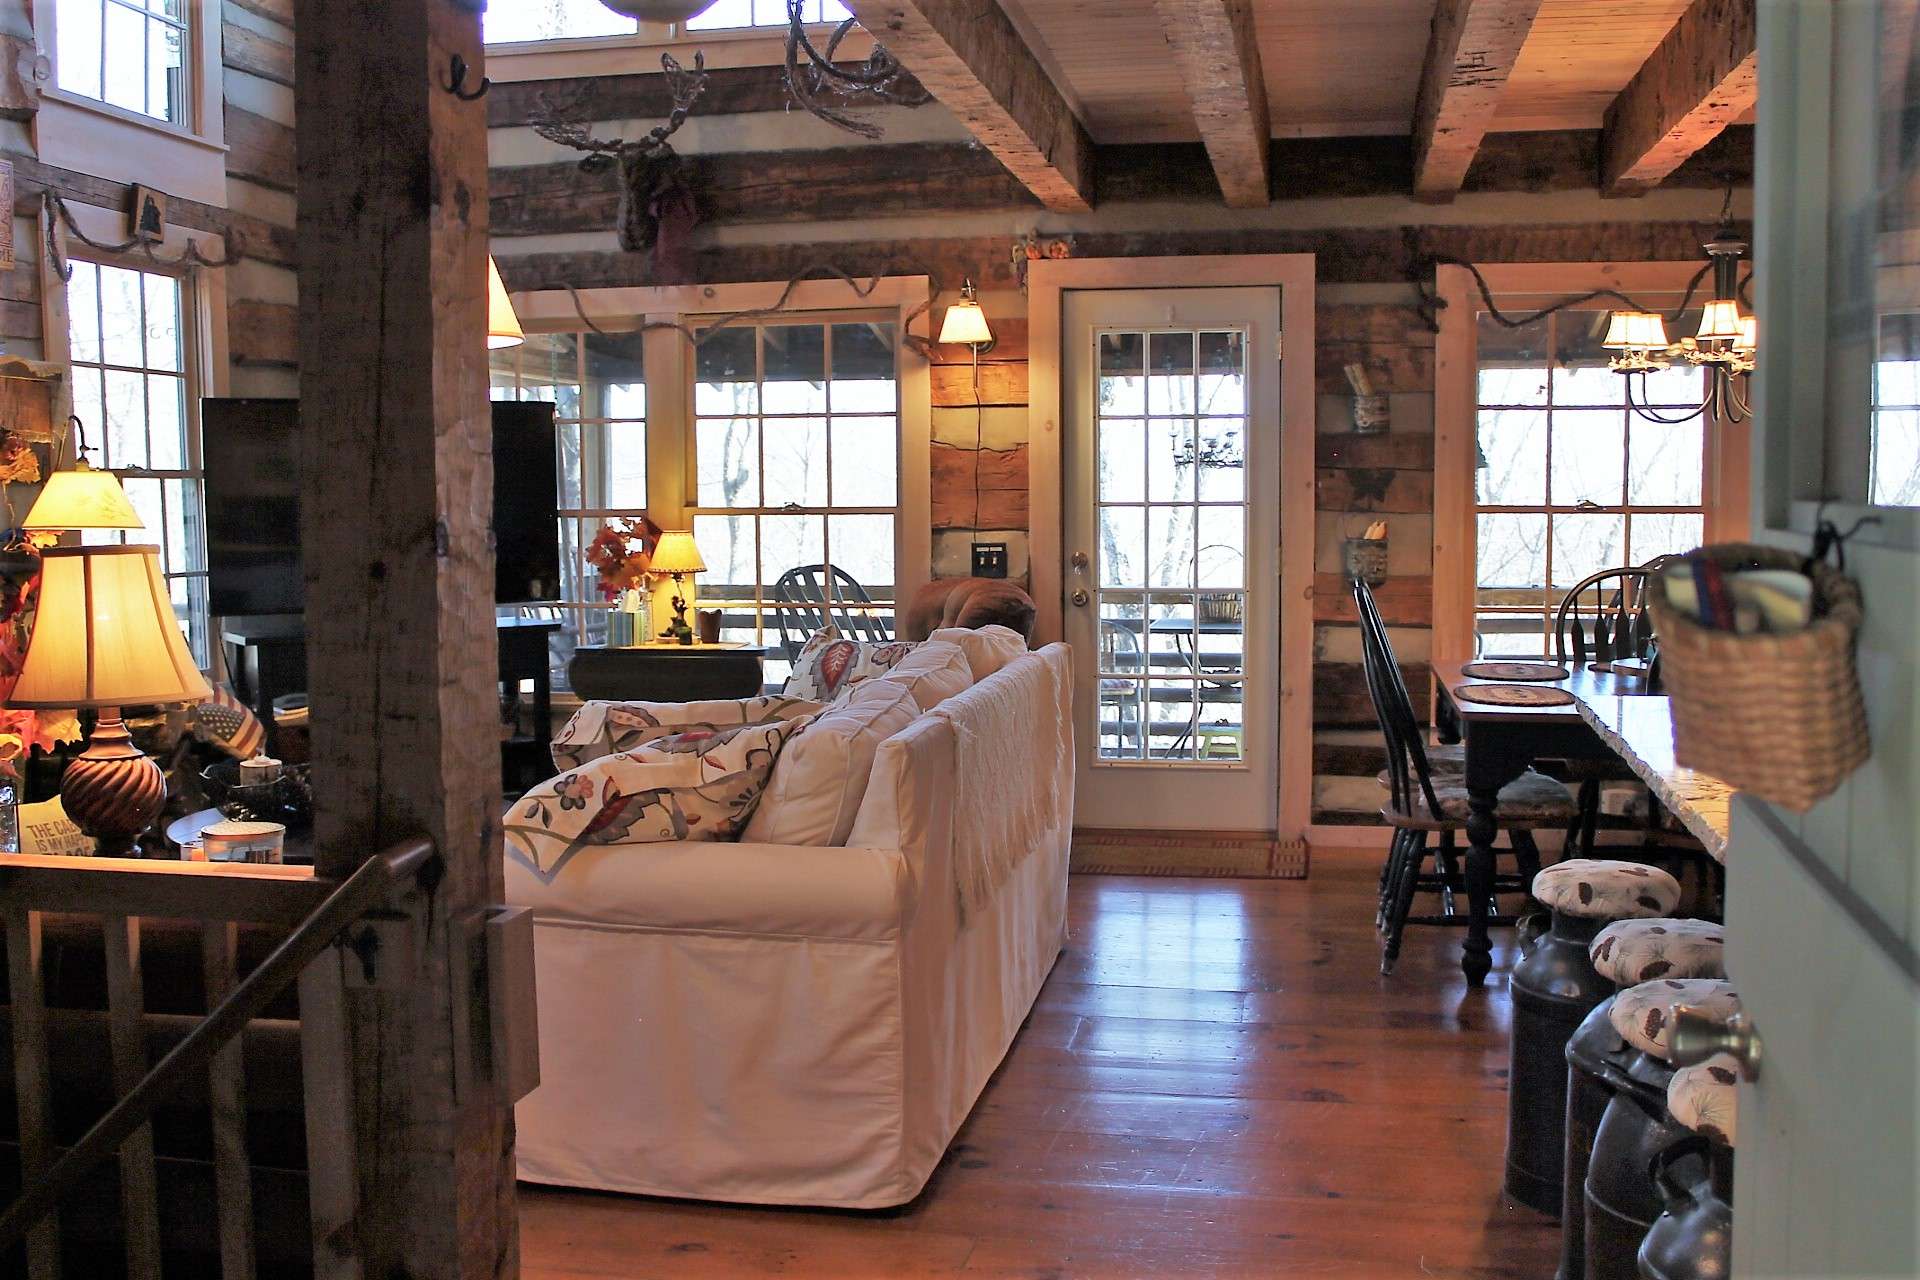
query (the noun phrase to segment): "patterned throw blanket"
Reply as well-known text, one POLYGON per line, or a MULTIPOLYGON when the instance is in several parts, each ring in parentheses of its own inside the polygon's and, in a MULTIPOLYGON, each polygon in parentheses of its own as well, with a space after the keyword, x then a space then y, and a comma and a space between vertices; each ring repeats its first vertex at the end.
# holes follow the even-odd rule
POLYGON ((1038 709, 1024 681, 990 679, 937 706, 931 714, 947 720, 955 734, 956 776, 953 871, 962 922, 987 903, 1007 878, 1058 823, 1066 800, 1060 785, 1071 769, 1071 694, 1063 660, 1051 659, 1042 662, 1048 707, 1038 709))

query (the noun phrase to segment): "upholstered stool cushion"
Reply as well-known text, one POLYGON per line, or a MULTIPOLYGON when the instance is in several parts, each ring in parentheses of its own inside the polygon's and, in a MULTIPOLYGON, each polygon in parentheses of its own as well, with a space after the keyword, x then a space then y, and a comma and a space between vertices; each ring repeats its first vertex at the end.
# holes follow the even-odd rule
POLYGON ((1550 909, 1570 916, 1615 920, 1668 916, 1680 900, 1681 888, 1668 872, 1633 862, 1593 859, 1568 859, 1541 870, 1532 883, 1533 896, 1550 909))
POLYGON ((1738 1061, 1731 1054, 1715 1054, 1702 1063, 1676 1070, 1669 1084, 1667 1095, 1669 1111, 1676 1121, 1687 1128, 1731 1147, 1736 1144, 1737 1088, 1740 1072, 1738 1061))
POLYGON ((1596 936, 1589 949, 1594 969, 1618 986, 1627 987, 1658 978, 1725 978, 1723 926, 1702 920, 1657 918, 1621 920, 1607 926, 1596 936))
POLYGON ((1718 1021, 1741 1009, 1739 998, 1731 982, 1715 979, 1657 979, 1619 991, 1610 1007, 1609 1018, 1616 1031, 1632 1046, 1665 1061, 1668 1057, 1668 1038, 1671 1028, 1673 1006, 1687 1005, 1718 1021))
MULTIPOLYGON (((1555 825, 1571 821, 1577 809, 1563 784, 1529 770, 1502 789, 1498 796, 1497 819, 1502 824, 1526 822, 1531 825, 1555 825)), ((1439 819, 1463 822, 1469 817, 1469 797, 1463 776, 1434 769, 1432 781, 1440 806, 1439 819)), ((1416 784, 1414 800, 1421 817, 1427 816, 1424 796, 1416 784)))

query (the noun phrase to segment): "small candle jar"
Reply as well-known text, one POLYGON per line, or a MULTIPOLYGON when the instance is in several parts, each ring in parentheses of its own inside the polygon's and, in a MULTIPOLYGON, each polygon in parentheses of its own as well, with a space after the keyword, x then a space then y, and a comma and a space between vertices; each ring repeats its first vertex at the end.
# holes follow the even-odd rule
POLYGON ((279 823, 255 821, 226 820, 208 825, 201 834, 206 861, 213 862, 281 863, 286 827, 279 823))
POLYGON ((283 767, 281 761, 260 753, 249 759, 241 761, 238 768, 240 785, 251 786, 271 784, 280 778, 283 767))

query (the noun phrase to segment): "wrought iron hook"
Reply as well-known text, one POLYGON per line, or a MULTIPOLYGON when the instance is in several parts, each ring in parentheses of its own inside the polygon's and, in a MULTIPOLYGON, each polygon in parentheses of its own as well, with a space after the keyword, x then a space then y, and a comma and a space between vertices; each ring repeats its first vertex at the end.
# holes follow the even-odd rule
POLYGON ((450 64, 450 79, 441 83, 444 89, 463 101, 476 101, 485 96, 491 87, 491 79, 483 76, 480 80, 477 88, 469 91, 465 88, 469 67, 463 55, 457 53, 452 56, 450 64))

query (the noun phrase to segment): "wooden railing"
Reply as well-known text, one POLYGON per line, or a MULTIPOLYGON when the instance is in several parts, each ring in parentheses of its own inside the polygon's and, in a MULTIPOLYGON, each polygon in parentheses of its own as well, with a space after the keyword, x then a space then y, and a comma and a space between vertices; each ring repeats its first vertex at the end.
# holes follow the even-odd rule
POLYGON ((299 982, 311 1218, 316 1250, 337 1253, 350 1230, 357 1179, 351 1164, 341 965, 313 964, 356 921, 384 905, 435 857, 430 842, 407 841, 366 862, 345 881, 320 880, 305 868, 103 859, 0 857, 0 916, 6 935, 22 1195, 0 1215, 0 1258, 25 1239, 29 1280, 61 1280, 59 1206, 97 1167, 117 1154, 128 1277, 158 1280, 162 1252, 152 1114, 198 1072, 207 1072, 221 1270, 226 1280, 255 1275, 251 1170, 248 1157, 241 1032, 290 986, 299 982), (74 913, 101 917, 114 1104, 69 1150, 56 1150, 41 917, 49 913, 74 913), (140 946, 142 918, 198 921, 208 1014, 148 1071, 146 1034, 140 946), (291 926, 291 931, 243 981, 238 978, 237 932, 240 924, 291 926))

